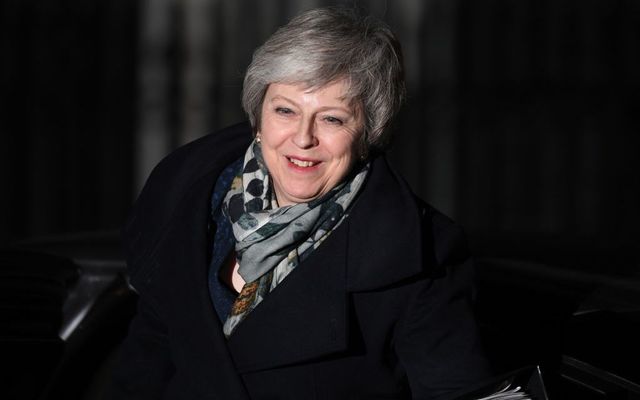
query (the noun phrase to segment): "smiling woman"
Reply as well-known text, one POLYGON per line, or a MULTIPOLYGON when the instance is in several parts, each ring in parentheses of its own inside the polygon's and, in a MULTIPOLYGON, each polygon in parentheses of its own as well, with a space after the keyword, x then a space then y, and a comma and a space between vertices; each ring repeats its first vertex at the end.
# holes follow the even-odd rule
POLYGON ((256 137, 261 141, 263 158, 271 177, 278 204, 284 206, 313 200, 327 193, 345 178, 359 158, 357 142, 363 134, 363 123, 361 115, 345 98, 347 86, 343 80, 317 89, 309 89, 301 85, 275 83, 270 85, 266 93, 262 110, 262 121, 256 137))
POLYGON ((251 123, 233 126, 183 147, 163 161, 150 176, 125 229, 131 282, 140 294, 139 310, 122 349, 120 366, 115 372, 111 398, 332 399, 379 398, 433 398, 461 390, 488 375, 471 310, 471 264, 460 227, 417 198, 386 162, 384 151, 391 135, 389 126, 404 97, 401 49, 392 32, 381 22, 344 9, 327 8, 307 11, 278 30, 255 54, 244 80, 243 104, 251 123))

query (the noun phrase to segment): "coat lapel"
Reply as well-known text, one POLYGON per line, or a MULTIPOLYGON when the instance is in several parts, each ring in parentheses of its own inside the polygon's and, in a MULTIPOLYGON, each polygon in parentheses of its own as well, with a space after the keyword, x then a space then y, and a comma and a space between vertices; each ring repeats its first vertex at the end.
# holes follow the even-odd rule
POLYGON ((369 178, 349 217, 350 228, 347 261, 348 266, 347 284, 348 290, 352 292, 372 290, 393 284, 423 272, 425 255, 423 250, 432 246, 422 246, 430 240, 428 230, 423 229, 422 223, 424 210, 419 207, 413 194, 408 186, 389 166, 384 157, 378 157, 373 161, 369 178))
POLYGON ((229 339, 228 344, 235 363, 240 372, 246 372, 291 364, 317 358, 345 350, 347 346, 347 294, 345 288, 346 267, 345 262, 348 225, 343 223, 327 238, 323 244, 302 263, 272 292, 256 307, 236 329, 229 339))

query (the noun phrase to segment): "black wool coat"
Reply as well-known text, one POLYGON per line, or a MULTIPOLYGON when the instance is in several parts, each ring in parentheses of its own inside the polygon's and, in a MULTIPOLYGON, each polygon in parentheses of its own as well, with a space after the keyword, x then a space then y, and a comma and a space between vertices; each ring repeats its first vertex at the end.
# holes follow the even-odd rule
POLYGON ((381 156, 375 159, 369 176, 348 218, 241 323, 227 341, 214 308, 208 288, 209 255, 215 227, 209 223, 211 190, 222 169, 243 155, 251 139, 249 125, 240 124, 203 138, 176 150, 155 168, 139 198, 124 232, 131 282, 140 295, 137 315, 133 320, 114 373, 110 397, 118 399, 430 399, 473 383, 488 375, 471 310, 471 263, 461 229, 441 214, 417 199, 381 156))

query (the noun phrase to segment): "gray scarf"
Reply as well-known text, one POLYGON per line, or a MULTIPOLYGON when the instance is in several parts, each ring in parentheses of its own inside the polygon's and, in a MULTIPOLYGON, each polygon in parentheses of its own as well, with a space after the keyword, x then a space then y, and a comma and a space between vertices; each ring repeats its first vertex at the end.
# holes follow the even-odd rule
POLYGON ((346 217, 346 212, 362 186, 369 171, 369 164, 363 165, 356 173, 352 173, 346 180, 324 195, 307 203, 278 207, 270 182, 268 171, 263 160, 260 145, 254 141, 246 151, 242 170, 234 180, 223 202, 223 213, 231 222, 236 243, 236 257, 240 265, 238 272, 246 282, 234 304, 224 326, 224 333, 228 338, 240 322, 302 261, 311 254, 346 217))

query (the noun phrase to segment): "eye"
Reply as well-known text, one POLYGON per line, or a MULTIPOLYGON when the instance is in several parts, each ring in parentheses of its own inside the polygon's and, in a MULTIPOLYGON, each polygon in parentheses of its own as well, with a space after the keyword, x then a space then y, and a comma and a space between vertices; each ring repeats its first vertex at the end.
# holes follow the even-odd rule
POLYGON ((331 124, 338 125, 342 125, 343 123, 344 122, 340 119, 332 116, 325 116, 324 119, 327 122, 331 124))
POLYGON ((275 112, 278 114, 284 115, 288 115, 293 114, 293 111, 290 109, 286 107, 276 107, 275 112))

